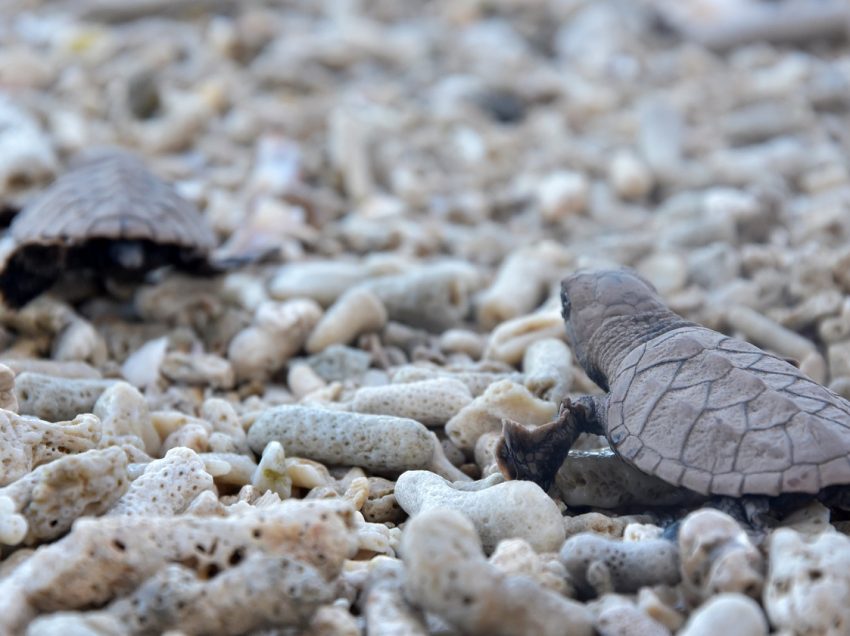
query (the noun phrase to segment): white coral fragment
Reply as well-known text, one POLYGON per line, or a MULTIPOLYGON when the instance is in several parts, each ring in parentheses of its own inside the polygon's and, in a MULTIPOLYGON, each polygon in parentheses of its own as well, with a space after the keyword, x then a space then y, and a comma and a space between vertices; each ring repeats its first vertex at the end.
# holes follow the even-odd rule
POLYGON ((101 419, 104 434, 119 437, 129 435, 137 436, 142 442, 145 450, 149 455, 156 455, 160 448, 160 438, 153 424, 148 406, 143 395, 133 386, 124 382, 118 382, 110 385, 99 397, 93 407, 93 413, 101 419))
POLYGON ((330 465, 360 466, 368 470, 381 471, 400 471, 428 466, 434 453, 433 442, 428 430, 421 424, 413 420, 388 416, 343 412, 309 407, 286 405, 267 410, 255 420, 248 432, 248 443, 255 452, 261 452, 269 441, 280 441, 290 454, 317 460, 330 465))
POLYGON ((538 554, 526 540, 519 538, 501 540, 488 559, 490 563, 503 573, 510 575, 523 575, 533 579, 543 587, 570 597, 572 591, 567 582, 566 571, 562 563, 557 559, 555 554, 551 553, 546 555, 538 554))
MULTIPOLYGON (((165 615, 163 628, 182 628, 208 634, 213 629, 212 620, 233 621, 251 628, 274 619, 274 608, 282 604, 280 582, 308 569, 315 573, 310 580, 332 581, 340 572, 344 560, 353 556, 356 546, 350 507, 332 502, 285 501, 272 507, 253 509, 232 517, 194 517, 116 516, 80 520, 66 537, 40 550, 0 581, 0 633, 16 633, 38 613, 87 608, 135 593, 143 602, 152 603, 163 589, 162 582, 177 566, 187 583, 196 577, 209 582, 187 594, 162 595, 162 603, 176 603, 165 615), (300 538, 309 532, 310 542, 300 538), (75 585, 65 584, 72 577, 75 585)), ((131 598, 128 603, 117 601, 112 609, 136 617, 131 598)), ((313 598, 296 585, 291 596, 294 604, 313 598)), ((286 605, 298 617, 304 618, 299 609, 286 605)), ((284 619, 281 624, 294 624, 284 619)))
POLYGON ((714 636, 720 634, 724 634, 740 636, 766 636, 768 632, 768 625, 764 613, 757 603, 751 598, 740 594, 730 593, 724 593, 711 598, 693 612, 684 628, 679 632, 680 636, 714 636))
POLYGON ((0 102, 0 193, 7 194, 15 183, 36 183, 47 180, 54 175, 58 165, 57 157, 49 139, 31 116, 6 97, 1 97, 0 102))
POLYGON ((764 579, 764 558, 740 525, 728 515, 718 510, 703 509, 691 513, 682 523, 678 536, 683 584, 685 592, 699 603, 718 593, 740 593, 756 598, 760 598, 764 579))
POLYGON ((448 261, 431 264, 400 274, 370 280, 361 284, 381 300, 387 311, 389 319, 434 332, 440 332, 459 325, 468 313, 470 306, 470 295, 480 284, 480 276, 476 268, 466 262, 448 261))
POLYGON ((319 321, 322 314, 321 308, 312 300, 297 299, 281 303, 268 301, 259 306, 255 315, 254 324, 237 334, 231 341, 228 347, 228 356, 238 381, 257 379, 263 379, 284 365, 305 343, 310 333, 319 321))
POLYGON ((350 408, 356 412, 392 415, 416 420, 429 427, 442 426, 468 404, 472 401, 472 396, 466 385, 460 381, 449 377, 413 382, 359 388, 350 403, 350 408))
POLYGON ((0 544, 10 545, 14 546, 20 544, 26 536, 28 531, 28 524, 26 518, 17 512, 17 507, 15 501, 10 497, 3 494, 0 498, 0 544))
POLYGON ((565 542, 560 551, 560 557, 577 589, 586 594, 602 594, 610 592, 633 593, 643 587, 662 584, 675 585, 680 579, 677 545, 664 539, 629 542, 607 539, 592 533, 582 533, 572 537, 565 542))
POLYGON ((511 576, 501 573, 484 559, 480 541, 472 523, 459 512, 436 508, 416 516, 408 524, 402 539, 401 549, 406 568, 405 589, 407 597, 414 603, 440 616, 464 633, 475 635, 511 636, 517 634, 536 634, 542 636, 561 636, 567 625, 574 636, 589 636, 594 633, 590 612, 582 605, 543 588, 526 576, 511 576))
POLYGON ((175 564, 167 565, 144 583, 128 597, 117 600, 103 610, 84 613, 61 613, 38 619, 31 624, 28 633, 55 634, 53 630, 74 629, 71 633, 98 634, 149 633, 154 629, 157 633, 240 634, 262 628, 305 626, 320 604, 333 600, 335 589, 334 581, 327 579, 311 565, 285 555, 271 556, 255 553, 212 579, 201 575, 182 565, 175 564), (288 591, 284 596, 279 593, 281 589, 288 591))
POLYGON ((278 441, 270 441, 263 450, 260 461, 251 479, 251 484, 261 492, 270 491, 277 493, 283 500, 291 496, 292 480, 288 473, 284 448, 278 441))
MULTIPOLYGON (((201 414, 204 421, 208 423, 211 428, 211 443, 214 435, 227 437, 228 450, 245 454, 248 450, 246 434, 237 414, 230 403, 220 398, 209 398, 202 403, 201 414)), ((214 450, 226 451, 222 448, 215 448, 215 444, 212 444, 214 450)))
POLYGON ((629 598, 614 594, 607 594, 592 604, 593 610, 596 615, 595 626, 599 636, 670 636, 671 632, 662 624, 646 614, 629 598))
POLYGON ((526 425, 539 425, 551 421, 557 413, 556 404, 534 397, 526 387, 511 380, 501 380, 490 385, 483 394, 476 398, 448 421, 445 428, 450 440, 461 449, 469 452, 474 451, 476 442, 484 433, 501 431, 503 418, 521 422, 526 425))
POLYGON ((562 246, 553 242, 547 241, 542 243, 517 249, 504 260, 491 286, 481 293, 478 299, 477 315, 479 324, 486 329, 492 329, 501 323, 513 321, 534 310, 543 299, 550 283, 558 279, 563 269, 569 262, 569 257, 562 246))
POLYGON ((252 456, 229 452, 208 452, 199 454, 208 473, 214 477, 217 483, 241 486, 251 483, 257 469, 257 465, 252 456))
POLYGON ((115 380, 99 379, 54 377, 26 371, 17 376, 15 384, 15 392, 19 405, 19 411, 23 414, 32 415, 51 422, 70 420, 83 413, 91 413, 95 403, 104 391, 114 384, 115 380))
POLYGON ((484 358, 498 361, 513 365, 518 364, 523 358, 527 349, 536 341, 551 338, 564 338, 563 320, 559 310, 547 310, 521 316, 504 322, 493 330, 488 340, 484 353, 484 358))
POLYGON ((165 457, 150 462, 144 469, 144 473, 134 480, 127 491, 108 512, 109 515, 135 515, 168 516, 184 512, 188 506, 200 493, 208 491, 214 492, 213 477, 206 472, 204 463, 195 452, 187 448, 176 448, 167 452, 165 457))
POLYGON ((39 467, 11 484, 0 489, 0 498, 6 498, 14 502, 15 509, 27 520, 27 533, 21 540, 30 545, 63 535, 80 516, 103 514, 124 492, 129 482, 127 471, 127 456, 121 448, 112 447, 104 449, 97 449, 74 455, 68 455, 39 467))
POLYGON ((542 178, 535 193, 542 217, 546 221, 552 223, 566 222, 572 217, 582 213, 586 210, 590 191, 590 182, 583 173, 560 170, 549 174, 542 178))
POLYGON ((369 277, 370 273, 365 265, 355 262, 329 261, 290 262, 279 268, 269 284, 269 292, 275 299, 284 300, 296 298, 310 298, 324 306, 329 306, 347 290, 369 277))
POLYGON ((573 368, 571 351, 563 340, 556 338, 547 338, 533 342, 525 351, 522 364, 524 385, 536 396, 558 404, 566 397, 571 385, 573 368))
POLYGON ((102 365, 108 359, 106 342, 91 323, 79 317, 74 317, 57 335, 52 346, 52 358, 61 361, 77 361, 88 362, 96 366, 102 365))
POLYGON ((193 385, 209 386, 219 389, 227 389, 232 388, 235 382, 234 372, 229 361, 217 355, 200 353, 190 353, 178 351, 173 351, 166 354, 160 364, 160 371, 163 376, 175 382, 193 385))
POLYGON ((364 602, 365 606, 364 610, 368 634, 375 636, 389 636, 405 634, 411 636, 427 636, 428 632, 422 612, 410 605, 404 597, 402 586, 405 578, 404 565, 401 561, 385 556, 377 556, 370 560, 368 566, 369 571, 364 602))
POLYGON ((121 372, 124 378, 131 384, 139 388, 144 388, 155 384, 160 376, 160 369, 168 348, 168 337, 160 337, 146 342, 126 358, 121 367, 121 372))
POLYGON ((492 551, 501 540, 518 537, 527 541, 536 551, 553 551, 558 549, 564 541, 565 532, 560 511, 552 499, 537 485, 528 481, 514 481, 491 484, 493 480, 477 482, 451 484, 439 476, 426 471, 408 471, 399 476, 395 489, 395 496, 399 504, 410 516, 438 508, 446 508, 464 513, 474 524, 486 551, 492 551))
POLYGON ((98 418, 90 414, 77 416, 73 421, 52 423, 43 421, 34 417, 20 416, 12 412, 0 410, 0 480, 0 486, 8 484, 24 476, 36 467, 69 454, 82 452, 96 448, 100 442, 102 434, 101 423, 98 418))
POLYGON ((365 288, 354 288, 342 295, 324 314, 306 341, 305 348, 308 353, 316 353, 334 344, 347 344, 361 334, 376 332, 383 328, 387 321, 387 312, 381 300, 372 292, 365 288))
POLYGON ((0 409, 14 412, 18 412, 18 403, 14 392, 15 372, 5 364, 0 364, 0 409))
POLYGON ((769 537, 769 565, 763 600, 766 611, 772 625, 778 629, 800 634, 817 634, 825 636, 839 636, 850 631, 850 606, 847 602, 850 590, 850 538, 837 532, 826 532, 814 535, 805 535, 790 529, 775 530, 769 537))

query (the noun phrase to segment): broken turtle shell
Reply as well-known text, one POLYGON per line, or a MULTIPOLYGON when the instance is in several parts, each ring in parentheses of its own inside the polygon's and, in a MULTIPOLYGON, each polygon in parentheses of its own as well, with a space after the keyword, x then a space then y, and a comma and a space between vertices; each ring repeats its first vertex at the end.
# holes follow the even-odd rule
POLYGON ((68 172, 55 181, 35 202, 24 209, 14 220, 9 230, 13 243, 0 273, 0 290, 6 303, 14 307, 21 307, 54 284, 65 271, 92 271, 99 277, 122 281, 141 281, 146 273, 162 266, 169 265, 188 271, 203 272, 209 268, 208 256, 215 245, 215 235, 194 205, 177 194, 173 187, 149 171, 140 159, 124 151, 108 150, 85 157, 68 172))

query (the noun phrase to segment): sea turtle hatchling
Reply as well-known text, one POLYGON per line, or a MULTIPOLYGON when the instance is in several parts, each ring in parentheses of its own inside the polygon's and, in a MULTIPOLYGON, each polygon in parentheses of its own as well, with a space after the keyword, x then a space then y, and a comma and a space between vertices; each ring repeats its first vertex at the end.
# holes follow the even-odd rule
POLYGON ((215 245, 214 234, 194 205, 179 196, 170 185, 152 173, 139 158, 127 152, 109 149, 100 151, 83 158, 15 218, 9 230, 12 244, 0 273, 0 292, 8 305, 19 308, 50 287, 65 271, 92 271, 100 277, 114 280, 138 281, 149 271, 167 264, 190 271, 202 271, 207 268, 209 253, 215 245))
POLYGON ((744 342, 688 321, 669 310, 652 287, 631 270, 578 272, 563 281, 561 297, 567 334, 583 370, 608 394, 564 401, 558 420, 531 430, 507 421, 496 454, 503 473, 510 478, 531 479, 547 490, 579 432, 606 435, 614 451, 643 472, 700 494, 736 497, 759 495, 773 497, 802 493, 843 494, 843 490, 831 487, 850 483, 850 402, 805 376, 790 362, 744 342))

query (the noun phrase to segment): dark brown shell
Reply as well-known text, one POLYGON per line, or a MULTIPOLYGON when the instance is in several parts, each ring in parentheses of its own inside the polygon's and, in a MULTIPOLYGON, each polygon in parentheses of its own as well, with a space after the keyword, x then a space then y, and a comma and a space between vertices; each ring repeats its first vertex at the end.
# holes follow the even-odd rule
POLYGON ((116 240, 143 240, 158 244, 174 245, 205 253, 215 246, 215 236, 195 206, 178 195, 170 185, 149 171, 141 160, 126 152, 108 151, 85 161, 56 180, 35 202, 20 213, 11 226, 11 235, 19 245, 42 244, 72 245, 98 238, 116 240))
POLYGON ((830 485, 850 483, 850 403, 804 375, 795 366, 752 345, 705 328, 695 326, 676 329, 635 348, 625 357, 611 381, 607 417, 608 435, 613 447, 641 470, 700 493, 735 496, 746 494, 815 493, 830 485))

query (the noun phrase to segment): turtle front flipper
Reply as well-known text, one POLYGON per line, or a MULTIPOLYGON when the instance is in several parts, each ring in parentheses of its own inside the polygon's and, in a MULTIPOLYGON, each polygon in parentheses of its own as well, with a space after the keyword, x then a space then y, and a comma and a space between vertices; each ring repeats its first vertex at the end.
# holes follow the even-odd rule
POLYGON ((585 412, 583 406, 571 402, 568 398, 562 405, 558 417, 555 421, 533 428, 528 428, 509 420, 503 420, 503 432, 496 448, 496 460, 503 475, 508 479, 531 480, 547 491, 553 482, 556 474, 576 439, 583 430, 583 417, 577 417, 577 411, 585 412))

